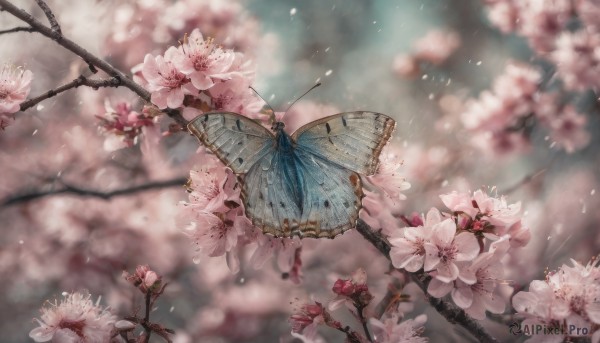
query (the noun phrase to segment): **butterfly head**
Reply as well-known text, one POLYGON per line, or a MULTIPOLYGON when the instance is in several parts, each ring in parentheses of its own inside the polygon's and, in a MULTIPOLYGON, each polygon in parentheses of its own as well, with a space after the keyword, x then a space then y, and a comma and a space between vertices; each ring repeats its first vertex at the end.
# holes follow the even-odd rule
POLYGON ((271 130, 276 133, 282 132, 285 126, 286 125, 282 122, 276 121, 272 123, 271 130))

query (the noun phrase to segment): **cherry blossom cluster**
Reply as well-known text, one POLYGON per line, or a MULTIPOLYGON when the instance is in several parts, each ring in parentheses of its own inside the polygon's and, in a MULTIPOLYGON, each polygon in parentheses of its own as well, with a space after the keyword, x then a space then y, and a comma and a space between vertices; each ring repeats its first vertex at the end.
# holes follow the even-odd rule
POLYGON ((513 296, 512 303, 517 312, 517 316, 524 319, 521 325, 521 331, 528 335, 533 336, 532 341, 561 342, 568 338, 591 336, 594 343, 600 340, 600 270, 598 264, 599 258, 593 258, 586 266, 572 259, 572 266, 564 265, 556 271, 547 274, 545 280, 535 280, 530 283, 528 291, 522 291, 513 296), (525 327, 530 328, 542 327, 546 330, 524 330, 525 327))
POLYGON ((113 334, 115 328, 116 318, 109 310, 99 305, 100 298, 94 303, 91 299, 91 295, 87 293, 65 293, 63 298, 60 303, 56 300, 41 309, 41 318, 36 320, 40 326, 33 329, 28 335, 36 342, 71 342, 94 343, 104 343, 109 342, 113 334))
POLYGON ((195 258, 196 263, 200 261, 202 256, 215 257, 226 255, 228 265, 232 272, 237 272, 239 268, 239 253, 246 246, 254 246, 254 252, 250 258, 250 264, 256 268, 262 267, 267 260, 276 255, 279 269, 295 282, 299 282, 301 261, 299 251, 301 244, 299 240, 282 238, 276 238, 262 234, 259 229, 255 228, 244 214, 240 193, 240 188, 234 174, 212 155, 204 154, 202 167, 191 170, 188 186, 189 198, 188 202, 182 202, 182 209, 179 220, 180 226, 185 228, 189 236, 196 246, 198 254, 195 258))
MULTIPOLYGON (((56 300, 41 310, 42 314, 40 319, 35 319, 40 326, 30 331, 29 335, 35 342, 76 342, 80 343, 135 342, 147 342, 151 331, 170 342, 169 335, 174 332, 158 323, 153 323, 149 321, 149 307, 146 311, 146 317, 138 318, 136 309, 132 315, 123 320, 117 320, 117 316, 112 313, 110 309, 99 306, 100 298, 94 303, 91 299, 91 295, 86 292, 76 292, 72 293, 64 293, 60 303, 56 300), (134 331, 139 324, 144 328, 145 332, 134 337, 134 331), (117 339, 118 335, 125 341, 117 339)), ((134 274, 123 272, 123 277, 130 283, 144 294, 147 299, 146 306, 153 307, 156 300, 163 292, 166 284, 162 282, 161 277, 147 266, 138 266, 134 274)))
POLYGON ((580 0, 576 1, 566 0, 547 1, 529 0, 487 0, 490 21, 504 33, 514 32, 526 38, 534 51, 540 56, 554 63, 557 67, 557 72, 567 89, 579 91, 590 89, 598 90, 600 83, 600 56, 597 51, 600 43, 600 28, 598 24, 600 17, 600 4, 593 0, 580 0))
POLYGON ((236 53, 232 50, 222 48, 216 45, 213 39, 209 38, 205 39, 197 28, 189 36, 185 36, 181 45, 177 47, 172 46, 162 55, 154 56, 150 54, 146 55, 142 65, 134 68, 135 75, 134 79, 145 86, 151 93, 151 102, 160 109, 181 109, 184 116, 190 119, 202 113, 213 110, 236 112, 256 119, 264 103, 254 95, 250 88, 253 77, 251 66, 242 53, 236 53))
POLYGON ((104 44, 104 49, 111 54, 111 58, 118 60, 125 67, 130 67, 138 63, 144 56, 145 52, 171 44, 185 34, 197 28, 204 34, 214 38, 228 48, 234 48, 239 51, 247 51, 256 46, 259 36, 259 27, 256 19, 252 17, 238 1, 185 0, 177 1, 158 0, 148 1, 136 0, 115 4, 113 24, 104 44))
POLYGON ((426 321, 426 315, 421 315, 414 319, 408 319, 402 320, 403 314, 396 309, 383 313, 381 318, 377 318, 367 309, 374 297, 369 291, 366 272, 362 269, 357 269, 349 279, 337 279, 334 283, 332 290, 336 297, 330 301, 327 307, 316 301, 305 303, 299 302, 289 320, 292 327, 292 335, 300 339, 304 342, 321 342, 317 330, 319 326, 326 326, 346 334, 346 342, 359 343, 371 342, 382 343, 404 342, 415 343, 428 342, 427 338, 421 337, 424 331, 423 325, 426 321), (354 330, 349 326, 345 326, 339 321, 335 320, 331 312, 336 310, 344 305, 362 326, 364 334, 354 330))
POLYGON ((505 310, 505 301, 499 293, 498 285, 502 281, 504 269, 500 259, 512 248, 522 247, 527 244, 530 238, 530 231, 521 225, 520 203, 508 204, 504 198, 491 197, 479 189, 472 194, 455 192, 439 196, 451 213, 442 213, 433 207, 424 218, 413 217, 407 220, 410 226, 394 232, 389 239, 391 246, 390 256, 394 267, 415 273, 422 271, 432 277, 427 290, 430 295, 440 298, 450 293, 454 302, 474 318, 484 320, 486 311, 501 313, 505 310))
POLYGON ((408 54, 400 54, 396 56, 393 62, 393 69, 396 74, 403 77, 413 78, 418 77, 421 73, 422 65, 426 64, 439 65, 443 64, 461 45, 461 39, 459 34, 453 31, 435 29, 430 31, 423 37, 419 39, 414 43, 412 51, 408 54))
POLYGON ((584 127, 588 119, 571 104, 562 105, 560 101, 560 94, 556 92, 540 92, 540 87, 542 75, 538 69, 526 64, 516 63, 509 63, 502 74, 495 80, 491 90, 482 91, 478 99, 469 101, 466 109, 461 118, 466 129, 472 134, 471 141, 473 145, 485 151, 492 151, 498 154, 525 151, 529 146, 529 139, 534 126, 541 127, 549 131, 549 138, 552 142, 552 146, 556 146, 570 153, 587 146, 591 137, 584 127))
MULTIPOLYGON (((155 125, 154 121, 147 113, 150 109, 145 107, 141 114, 134 110, 129 102, 119 102, 113 106, 109 101, 105 101, 105 108, 106 112, 102 115, 95 116, 100 120, 100 128, 104 133, 109 134, 108 137, 114 137, 118 139, 113 146, 119 148, 126 147, 130 147, 134 145, 138 142, 139 138, 144 132, 146 127, 151 127, 155 125)), ((112 141, 106 140, 110 143, 112 141)))
POLYGON ((13 118, 13 114, 20 110, 20 104, 24 102, 30 91, 33 74, 31 71, 5 64, 0 70, 0 130, 6 128, 9 124, 9 120, 13 118))

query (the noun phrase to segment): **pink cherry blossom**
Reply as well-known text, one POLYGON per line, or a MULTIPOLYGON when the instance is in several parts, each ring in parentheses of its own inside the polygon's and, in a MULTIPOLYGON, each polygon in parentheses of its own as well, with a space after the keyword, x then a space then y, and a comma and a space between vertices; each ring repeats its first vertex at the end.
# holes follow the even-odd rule
POLYGON ((214 159, 206 159, 206 163, 201 167, 197 169, 195 168, 190 171, 190 177, 188 186, 189 194, 189 202, 185 205, 194 211, 215 212, 223 212, 227 210, 225 202, 230 196, 235 196, 234 191, 230 189, 226 188, 226 183, 229 176, 227 170, 219 162, 214 159))
POLYGON ((171 47, 165 53, 164 57, 159 55, 155 57, 149 54, 145 56, 142 74, 148 83, 148 89, 151 93, 151 101, 160 109, 164 109, 168 107, 175 108, 182 106, 185 94, 197 94, 197 90, 193 86, 187 76, 177 69, 173 61, 174 56, 178 53, 176 47, 171 47))
POLYGON ((373 338, 375 343, 395 343, 399 342, 406 343, 423 343, 428 342, 427 338, 421 336, 425 330, 424 325, 427 319, 426 315, 422 314, 413 319, 407 319, 400 321, 396 314, 382 320, 374 318, 370 318, 369 321, 373 329, 373 338))
POLYGON ((556 63, 558 72, 568 89, 582 91, 590 88, 597 89, 600 85, 600 54, 597 49, 600 43, 600 33, 586 30, 580 30, 575 32, 565 32, 560 35, 556 42, 556 48, 550 56, 552 61, 556 63))
MULTIPOLYGON (((549 273, 545 280, 535 280, 530 283, 528 292, 524 291, 517 293, 512 300, 513 306, 520 316, 524 317, 523 325, 535 325, 540 324, 553 327, 564 323, 567 327, 572 325, 578 328, 587 328, 590 334, 592 325, 597 325, 600 321, 600 306, 598 302, 600 295, 600 270, 597 259, 593 259, 585 266, 572 260, 573 267, 564 265, 557 271, 549 273)), ((567 335, 579 336, 583 333, 566 333, 561 338, 567 335)))
POLYGON ((331 290, 338 296, 330 302, 327 308, 332 311, 337 309, 345 304, 348 308, 352 309, 356 308, 358 310, 367 306, 373 298, 372 294, 371 294, 367 285, 367 275, 365 269, 360 268, 352 274, 350 279, 340 279, 336 280, 331 290))
POLYGON ((260 98, 258 98, 250 88, 250 82, 249 80, 238 75, 234 75, 228 80, 216 84, 210 88, 209 93, 212 99, 212 109, 218 111, 228 111, 246 115, 251 118, 256 118, 264 103, 260 98))
MULTIPOLYGON (((277 264, 280 270, 284 272, 289 272, 295 263, 295 250, 301 247, 301 241, 297 239, 281 238, 277 238, 259 233, 257 233, 257 247, 251 257, 250 262, 253 267, 258 269, 262 267, 267 260, 274 256, 277 256, 277 264)), ((257 230, 256 228, 252 228, 253 230, 257 230)))
POLYGON ((474 318, 481 320, 485 319, 485 312, 487 310, 493 313, 502 313, 505 308, 505 301, 500 294, 497 285, 503 280, 504 272, 504 267, 500 261, 510 247, 509 242, 509 236, 504 236, 503 238, 492 243, 489 252, 481 254, 474 260, 470 266, 461 269, 459 276, 451 293, 453 301, 460 307, 464 308, 466 312, 474 318))
POLYGON ((435 270, 434 277, 443 282, 449 282, 455 280, 459 274, 459 269, 456 262, 473 260, 478 254, 480 249, 477 240, 473 234, 468 232, 463 232, 455 236, 456 232, 456 225, 452 219, 448 218, 433 226, 430 240, 424 244, 425 250, 424 271, 429 272, 435 270))
POLYGON ((480 231, 487 237, 491 239, 495 239, 506 234, 515 235, 514 239, 510 241, 512 246, 521 246, 526 245, 530 237, 528 228, 524 227, 520 224, 521 218, 520 210, 521 206, 520 202, 512 204, 508 204, 505 197, 496 198, 488 195, 481 190, 477 190, 471 195, 464 192, 454 192, 447 194, 440 195, 442 202, 456 215, 462 218, 459 224, 461 229, 475 232, 480 231))
POLYGON ((406 198, 401 192, 410 188, 411 185, 406 180, 399 171, 402 167, 403 161, 397 152, 391 148, 385 147, 380 156, 380 163, 375 174, 367 177, 370 182, 381 190, 381 191, 392 199, 404 200, 406 198))
POLYGON ((459 34, 455 32, 447 30, 436 29, 428 32, 426 35, 415 42, 413 50, 414 51, 413 55, 419 60, 426 61, 437 65, 441 64, 447 60, 461 44, 461 40, 459 34))
POLYGON ((561 112, 552 117, 545 117, 545 123, 550 129, 550 136, 553 142, 564 149, 567 153, 571 153, 584 147, 587 146, 591 138, 589 133, 585 128, 587 121, 587 117, 579 112, 572 106, 565 106, 561 112))
POLYGON ((0 114, 11 114, 19 111, 21 103, 25 101, 30 91, 33 74, 31 71, 18 68, 8 65, 4 65, 0 71, 0 114))
POLYGON ((147 293, 152 290, 159 290, 161 283, 161 277, 154 271, 150 270, 149 265, 141 265, 136 267, 136 270, 134 274, 130 274, 124 270, 123 277, 129 282, 139 289, 143 294, 147 293))
POLYGON ((321 303, 317 302, 313 304, 304 304, 294 311, 289 320, 292 326, 292 333, 303 333, 303 335, 310 339, 316 337, 318 326, 325 323, 325 317, 327 314, 321 303))
POLYGON ((33 72, 5 64, 0 71, 0 128, 2 129, 8 125, 8 120, 12 118, 12 114, 19 111, 21 103, 23 103, 27 97, 30 91, 33 72))
MULTIPOLYGON (((228 252, 232 251, 236 247, 238 240, 238 236, 243 233, 243 222, 245 217, 236 215, 231 212, 226 215, 221 213, 217 215, 210 213, 198 212, 194 221, 191 225, 187 227, 187 233, 197 248, 197 253, 211 257, 221 256, 228 252)), ((199 261, 200 257, 198 254, 194 261, 199 261)))
POLYGON ((115 135, 123 144, 125 146, 130 147, 135 144, 142 133, 142 128, 148 126, 154 126, 154 121, 145 115, 132 110, 132 105, 128 102, 120 102, 113 106, 108 100, 104 102, 106 111, 103 115, 99 115, 95 116, 100 120, 100 126, 103 131, 109 134, 115 135))
POLYGON ((185 74, 191 81, 194 87, 199 90, 206 90, 213 86, 215 79, 227 79, 231 77, 229 72, 236 55, 230 50, 224 50, 220 47, 216 47, 212 39, 204 39, 200 31, 196 28, 189 36, 185 38, 183 43, 178 49, 173 59, 173 63, 179 71, 185 74))
POLYGON ((417 77, 421 71, 418 61, 415 57, 409 54, 399 54, 394 57, 392 69, 397 76, 406 78, 413 79, 417 77))
POLYGON ((90 294, 74 293, 67 294, 60 302, 48 303, 49 306, 42 308, 42 312, 41 319, 35 319, 40 326, 32 330, 29 335, 35 342, 46 342, 50 341, 57 342, 105 343, 109 341, 111 336, 116 317, 97 303, 93 304, 90 294))
POLYGON ((433 208, 428 212, 423 226, 405 228, 401 230, 396 230, 389 239, 391 245, 390 256, 393 265, 397 268, 403 268, 410 272, 415 272, 422 268, 425 260, 425 243, 429 241, 432 233, 432 228, 443 220, 441 214, 437 209, 433 208))

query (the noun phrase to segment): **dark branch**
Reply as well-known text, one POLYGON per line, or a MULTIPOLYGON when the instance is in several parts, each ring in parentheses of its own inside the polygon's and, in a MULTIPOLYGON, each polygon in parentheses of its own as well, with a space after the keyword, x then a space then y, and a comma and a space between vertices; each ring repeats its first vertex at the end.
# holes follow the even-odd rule
MULTIPOLYGON (((430 304, 443 316, 451 323, 458 324, 468 331, 481 342, 497 342, 497 340, 488 333, 485 330, 480 324, 465 313, 464 310, 453 304, 431 296, 427 292, 427 288, 431 278, 427 275, 423 273, 412 273, 413 280, 422 290, 426 296, 430 304)), ((379 232, 374 232, 372 228, 362 220, 359 219, 356 228, 359 233, 384 255, 389 261, 390 257, 390 245, 385 238, 379 232)))
MULTIPOLYGON (((92 54, 76 43, 62 35, 57 35, 55 30, 46 26, 36 19, 30 14, 12 4, 7 0, 0 0, 0 9, 9 13, 20 19, 31 26, 35 31, 53 40, 58 44, 80 57, 89 65, 91 70, 99 69, 113 77, 121 80, 121 85, 133 91, 146 102, 150 103, 150 93, 145 89, 122 72, 104 60, 92 54)), ((186 127, 188 122, 177 110, 171 109, 164 111, 181 126, 186 127)))
POLYGON ((35 0, 38 5, 42 10, 46 16, 51 26, 51 28, 55 33, 55 35, 60 36, 62 35, 61 29, 55 16, 48 5, 42 0, 35 0))
POLYGON ((15 27, 11 29, 1 30, 0 31, 0 35, 3 34, 13 33, 18 32, 33 32, 37 31, 33 28, 31 27, 15 27))
POLYGON ((55 89, 52 89, 43 94, 31 99, 24 102, 20 105, 20 110, 24 111, 36 105, 42 101, 48 99, 57 95, 65 91, 76 88, 82 86, 87 86, 96 89, 106 87, 119 87, 121 84, 121 80, 117 78, 101 79, 88 79, 82 75, 66 84, 55 89))
POLYGON ((82 188, 65 184, 63 188, 53 190, 32 192, 8 197, 2 203, 2 207, 4 207, 30 201, 45 197, 54 195, 65 194, 83 197, 93 197, 108 200, 115 197, 135 194, 141 192, 165 188, 184 185, 188 178, 177 178, 171 180, 151 182, 145 184, 124 188, 106 192, 102 192, 97 190, 82 188))

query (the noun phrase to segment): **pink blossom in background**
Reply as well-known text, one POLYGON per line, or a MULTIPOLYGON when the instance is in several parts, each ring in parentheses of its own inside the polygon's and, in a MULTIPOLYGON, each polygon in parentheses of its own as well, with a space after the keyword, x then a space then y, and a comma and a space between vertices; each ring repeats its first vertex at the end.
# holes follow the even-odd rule
POLYGON ((99 306, 99 301, 94 304, 91 299, 91 294, 74 293, 66 294, 60 302, 48 303, 47 307, 42 308, 42 313, 41 318, 36 320, 40 326, 32 330, 28 335, 37 342, 49 342, 47 341, 59 342, 105 343, 109 341, 116 318, 110 311, 99 306))
POLYGON ((148 89, 152 94, 152 103, 156 105, 159 109, 164 109, 168 107, 175 108, 182 106, 185 94, 197 94, 197 91, 190 82, 189 78, 174 66, 173 59, 176 55, 178 50, 172 46, 165 53, 164 57, 159 55, 155 57, 149 54, 144 59, 144 64, 142 68, 143 77, 148 81, 148 89))
POLYGON ((294 312, 290 317, 289 321, 292 326, 292 332, 297 333, 302 333, 306 337, 310 339, 316 337, 317 333, 316 331, 319 325, 325 324, 325 317, 328 316, 323 306, 318 301, 313 304, 306 304, 302 305, 297 309, 294 312))
POLYGON ((596 48, 600 43, 600 32, 591 32, 583 30, 573 32, 564 32, 558 38, 556 44, 556 48, 550 56, 551 60, 557 65, 558 72, 565 84, 566 88, 578 91, 583 91, 590 88, 596 90, 599 88, 600 84, 599 80, 600 76, 600 56, 596 48))
POLYGON ((424 331, 424 325, 427 320, 427 315, 420 315, 413 319, 400 320, 395 314, 387 318, 380 320, 372 317, 369 322, 373 328, 373 338, 375 343, 393 343, 397 342, 410 343, 424 343, 430 341, 425 337, 421 337, 424 331))
POLYGON ((392 69, 399 77, 403 77, 412 79, 416 78, 419 74, 421 70, 419 66, 418 61, 414 56, 407 54, 399 54, 394 57, 392 69))
POLYGON ((3 128, 8 125, 7 120, 11 119, 13 113, 18 112, 20 108, 20 104, 24 102, 30 91, 33 74, 31 71, 5 64, 0 71, 0 125, 3 128))
POLYGON ((204 39, 200 31, 196 28, 189 36, 185 37, 183 44, 178 48, 177 52, 173 58, 173 62, 179 71, 187 75, 196 89, 201 90, 205 90, 211 87, 214 83, 213 79, 227 79, 231 77, 228 72, 236 56, 232 50, 224 50, 219 47, 215 47, 212 39, 204 39))
POLYGON ((446 61, 455 51, 461 44, 461 39, 459 34, 455 32, 447 30, 436 29, 430 31, 423 37, 418 40, 414 43, 413 52, 414 55, 417 60, 426 61, 438 65, 446 61))
POLYGON ((561 111, 554 116, 545 118, 544 124, 550 129, 550 136, 552 141, 569 153, 572 153, 585 147, 589 144, 591 138, 589 132, 584 128, 587 123, 587 117, 583 114, 579 112, 572 106, 565 106, 561 111))
POLYGON ((148 126, 154 126, 154 121, 143 113, 139 113, 133 110, 131 104, 127 102, 120 102, 113 106, 110 101, 106 100, 105 105, 106 112, 102 115, 95 115, 100 121, 99 125, 102 130, 116 139, 116 143, 108 140, 104 142, 106 150, 116 150, 117 148, 130 147, 137 143, 139 136, 142 135, 142 128, 148 126))

